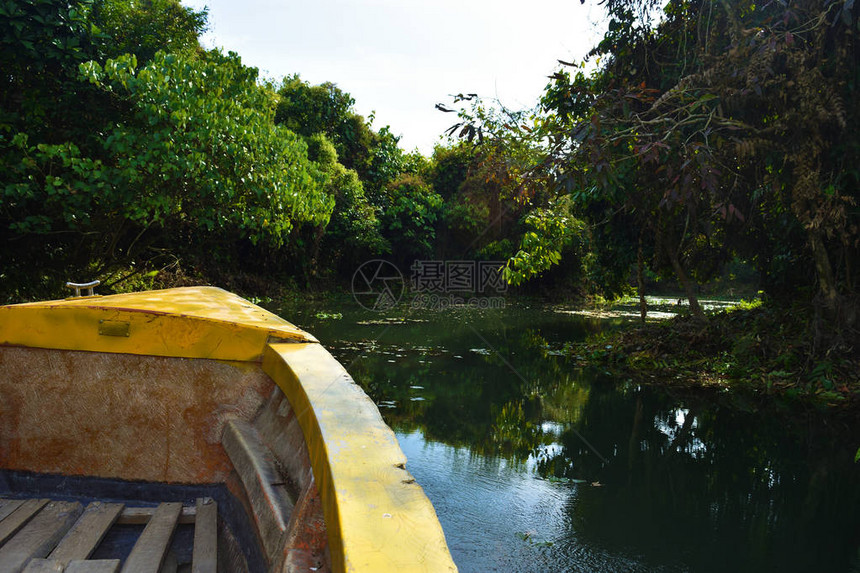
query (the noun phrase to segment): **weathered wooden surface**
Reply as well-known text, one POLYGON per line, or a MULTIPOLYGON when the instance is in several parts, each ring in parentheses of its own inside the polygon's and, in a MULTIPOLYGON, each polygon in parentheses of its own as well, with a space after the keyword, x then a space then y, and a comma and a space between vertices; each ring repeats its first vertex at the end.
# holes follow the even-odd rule
POLYGON ((66 533, 81 513, 81 504, 76 502, 57 502, 47 503, 40 512, 31 519, 8 541, 0 549, 0 570, 4 573, 18 573, 22 571, 30 560, 36 558, 44 558, 66 533))
POLYGON ((58 561, 51 559, 32 559, 22 573, 62 573, 66 570, 64 564, 58 561))
POLYGON ((54 559, 34 559, 28 564, 22 573, 116 573, 119 569, 120 563, 120 559, 92 560, 74 560, 66 564, 54 559))
POLYGON ((159 570, 163 562, 179 518, 182 507, 182 503, 161 503, 149 522, 123 565, 122 573, 153 573, 159 570))
POLYGON ((162 503, 156 508, 126 507, 118 503, 92 502, 82 512, 80 504, 46 500, 0 500, 0 505, 9 521, 4 520, 10 533, 7 543, 0 545, 0 573, 70 573, 114 573, 120 569, 120 559, 89 560, 113 525, 128 524, 145 526, 124 565, 122 572, 170 573, 177 570, 180 564, 169 549, 176 526, 181 523, 194 524, 194 538, 192 570, 197 573, 216 573, 218 557, 218 504, 210 498, 198 498, 196 506, 185 507, 180 503, 162 503))
MULTIPOLYGON (((120 525, 147 525, 157 510, 157 508, 151 507, 125 507, 117 519, 116 523, 120 525)), ((197 508, 192 506, 183 506, 179 519, 179 524, 191 524, 195 523, 197 508)))
POLYGON ((88 558, 95 550, 123 509, 123 504, 94 502, 87 506, 82 515, 56 547, 49 555, 50 558, 66 564, 74 560, 83 560, 88 558))
POLYGON ((22 527, 43 507, 51 500, 45 499, 30 499, 16 505, 15 509, 0 522, 0 545, 10 538, 22 527))
POLYGON ((117 559, 111 559, 109 560, 95 560, 79 561, 81 560, 72 561, 65 570, 65 573, 115 573, 119 571, 120 561, 117 559))
POLYGON ((9 515, 17 509, 20 505, 24 503, 24 500, 20 500, 0 499, 0 523, 9 515))
POLYGON ((217 503, 212 499, 197 499, 192 565, 192 573, 217 573, 217 503))

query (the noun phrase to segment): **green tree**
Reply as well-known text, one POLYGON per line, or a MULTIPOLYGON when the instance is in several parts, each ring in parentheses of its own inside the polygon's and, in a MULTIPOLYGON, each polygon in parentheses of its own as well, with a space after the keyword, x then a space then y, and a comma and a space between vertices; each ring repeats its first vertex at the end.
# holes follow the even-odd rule
POLYGON ((285 77, 277 89, 280 98, 276 110, 275 121, 300 135, 307 137, 320 133, 324 134, 334 145, 340 162, 347 168, 355 170, 364 177, 369 166, 374 135, 370 127, 363 117, 355 113, 354 108, 355 100, 335 84, 328 82, 313 87, 296 75, 285 77))
MULTIPOLYGON (((321 159, 334 179, 332 191, 338 198, 333 221, 326 229, 317 229, 316 239, 302 238, 298 240, 314 254, 299 267, 305 268, 309 262, 326 259, 326 267, 337 267, 350 276, 362 257, 377 256, 392 252, 394 257, 405 261, 418 252, 431 252, 435 240, 434 225, 438 216, 433 200, 424 200, 434 195, 420 180, 420 174, 428 169, 427 160, 416 152, 407 154, 399 146, 399 139, 387 125, 375 132, 372 127, 373 116, 368 122, 354 111, 354 99, 331 82, 312 86, 295 74, 284 79, 277 87, 279 98, 275 118, 276 122, 305 137, 312 149, 325 150, 329 146, 319 143, 322 136, 333 147, 334 161, 321 159), (418 218, 413 222, 405 220, 410 212, 418 218), (408 179, 408 183, 401 191, 395 191, 408 179), (421 236, 426 230, 430 235, 421 236)), ((321 157, 328 157, 332 154, 327 151, 321 157)), ((305 274, 316 275, 317 270, 305 274)))
POLYGON ((578 70, 557 72, 541 101, 547 115, 536 135, 548 143, 547 169, 593 224, 627 240, 627 253, 643 249, 653 270, 673 273, 686 291, 694 314, 702 315, 696 301, 696 283, 710 278, 737 253, 756 263, 768 286, 789 281, 793 288, 815 286, 822 316, 850 328, 857 273, 857 140, 850 128, 857 122, 855 100, 854 63, 856 16, 853 3, 810 0, 789 4, 726 3, 714 0, 670 1, 657 19, 656 4, 619 0, 606 3, 610 18, 607 34, 591 55, 602 59, 600 65, 591 75, 578 70), (814 275, 782 274, 782 279, 772 280, 786 259, 791 266, 815 269, 814 275))
POLYGON ((133 104, 133 115, 105 137, 105 148, 111 156, 112 175, 119 176, 113 187, 113 199, 124 204, 133 197, 133 204, 122 215, 142 225, 190 224, 208 231, 228 229, 255 243, 264 241, 278 247, 295 221, 326 222, 333 207, 333 200, 321 190, 326 178, 307 159, 307 149, 300 137, 273 124, 275 95, 257 84, 257 69, 244 66, 237 55, 212 51, 200 58, 159 52, 147 65, 136 71, 134 56, 109 60, 103 67, 93 62, 82 66, 82 74, 101 88, 119 94, 133 104))
MULTIPOLYGON (((455 96, 454 103, 469 102, 458 114, 459 121, 447 131, 450 136, 460 139, 460 144, 444 153, 438 152, 435 179, 446 195, 444 237, 454 237, 451 243, 479 258, 509 258, 505 276, 509 283, 518 285, 537 277, 549 278, 544 272, 561 262, 563 253, 569 258, 564 272, 552 278, 561 282, 582 281, 589 231, 572 208, 572 202, 558 186, 555 173, 551 172, 552 162, 546 160, 546 143, 540 133, 546 119, 535 110, 514 111, 497 104, 489 106, 474 94, 455 96)), ((439 110, 450 111, 446 106, 438 105, 439 110)))
POLYGON ((8 259, 25 268, 29 251, 19 246, 31 241, 45 250, 62 252, 68 268, 89 268, 96 273, 113 265, 147 258, 164 251, 193 253, 205 245, 213 247, 208 256, 229 255, 232 245, 246 240, 262 249, 275 249, 283 245, 294 225, 303 223, 324 224, 332 212, 335 200, 324 192, 329 177, 307 158, 307 148, 302 138, 273 123, 275 94, 257 84, 257 70, 243 66, 237 55, 212 52, 198 56, 158 52, 148 64, 137 70, 135 56, 123 56, 105 63, 89 62, 81 65, 81 75, 99 89, 122 101, 128 109, 119 122, 97 135, 102 149, 90 157, 74 142, 51 144, 35 141, 24 133, 12 137, 5 150, 17 152, 17 162, 8 159, 0 218, 13 246, 7 251, 8 259))
POLYGON ((99 32, 99 48, 105 58, 114 58, 124 54, 134 54, 141 66, 151 60, 158 51, 166 51, 175 53, 199 51, 198 37, 206 28, 207 10, 198 12, 188 7, 182 6, 178 0, 96 0, 93 5, 93 12, 90 20, 99 32))
POLYGON ((365 259, 390 251, 390 246, 380 233, 380 224, 375 210, 368 202, 361 182, 356 171, 346 168, 339 163, 335 147, 323 133, 317 133, 308 139, 308 157, 317 164, 322 172, 328 175, 326 193, 334 199, 335 204, 329 224, 319 223, 314 227, 309 261, 306 253, 299 253, 299 259, 308 260, 310 276, 318 276, 320 267, 331 271, 340 271, 344 274, 352 273, 365 259))
POLYGON ((409 174, 404 174, 388 184, 384 190, 382 211, 380 217, 384 235, 396 246, 394 253, 399 262, 407 263, 416 258, 425 258, 433 254, 435 227, 443 201, 421 177, 409 174))
POLYGON ((505 278, 508 283, 516 285, 540 275, 561 261, 563 254, 572 255, 581 265, 584 261, 583 245, 587 244, 585 224, 571 214, 569 201, 563 199, 547 207, 535 209, 525 217, 526 229, 522 236, 519 249, 509 260, 505 270, 505 278))
POLYGON ((76 76, 78 63, 98 57, 96 46, 98 33, 91 24, 92 1, 86 0, 67 2, 55 2, 47 0, 9 0, 0 5, 0 80, 0 134, 7 139, 20 131, 54 144, 64 141, 72 134, 78 134, 95 115, 87 106, 103 104, 104 98, 93 97, 93 91, 81 85, 76 76))

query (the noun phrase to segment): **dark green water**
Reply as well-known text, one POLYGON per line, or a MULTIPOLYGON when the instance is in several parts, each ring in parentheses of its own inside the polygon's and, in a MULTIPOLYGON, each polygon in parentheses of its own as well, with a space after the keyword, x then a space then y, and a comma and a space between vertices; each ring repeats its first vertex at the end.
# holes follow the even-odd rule
POLYGON ((409 460, 407 465, 435 506, 453 556, 462 572, 614 571, 799 572, 860 571, 860 465, 852 461, 860 441, 860 424, 789 406, 765 406, 759 399, 730 392, 681 393, 637 386, 576 367, 559 353, 565 341, 581 340, 587 333, 621 324, 562 313, 548 306, 512 304, 497 310, 400 311, 381 314, 363 310, 350 299, 317 303, 312 313, 296 304, 285 304, 278 312, 318 336, 378 404, 383 416, 394 429, 409 460), (317 318, 316 313, 342 314, 341 318, 317 318))

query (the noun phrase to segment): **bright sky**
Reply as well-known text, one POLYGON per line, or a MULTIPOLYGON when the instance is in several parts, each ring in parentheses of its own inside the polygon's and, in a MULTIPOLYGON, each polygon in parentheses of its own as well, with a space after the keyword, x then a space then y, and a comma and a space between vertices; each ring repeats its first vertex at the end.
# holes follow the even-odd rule
POLYGON ((259 68, 262 76, 278 80, 295 72, 312 85, 332 81, 356 100, 355 110, 366 117, 376 112, 375 130, 389 124, 406 151, 416 148, 429 156, 443 131, 455 122, 455 115, 434 110, 435 103, 451 104, 451 93, 477 93, 484 99, 498 98, 507 108, 529 108, 536 103, 552 72, 558 68, 557 60, 579 61, 603 34, 602 11, 595 0, 532 0, 525 2, 502 0, 187 0, 182 3, 197 9, 209 6, 209 31, 203 38, 204 45, 237 52, 245 63, 259 68))

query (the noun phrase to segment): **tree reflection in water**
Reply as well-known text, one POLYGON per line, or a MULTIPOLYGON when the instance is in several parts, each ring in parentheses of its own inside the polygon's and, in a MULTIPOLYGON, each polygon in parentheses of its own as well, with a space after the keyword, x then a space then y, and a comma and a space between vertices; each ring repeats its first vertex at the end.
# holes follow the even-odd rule
MULTIPOLYGON (((535 560, 517 565, 517 570, 541 570, 537 565, 576 570, 580 561, 608 570, 785 571, 860 571, 860 464, 852 463, 860 428, 858 423, 765 400, 734 391, 673 391, 601 378, 600 373, 577 368, 557 351, 562 343, 603 326, 576 316, 510 309, 488 313, 463 316, 436 316, 391 327, 375 343, 366 342, 379 334, 345 323, 309 327, 325 342, 326 327, 332 326, 333 350, 380 407, 384 418, 401 436, 467 453, 468 465, 500 463, 520 479, 545 481, 539 491, 568 490, 550 533, 519 531, 508 543, 526 545, 532 556, 523 558, 514 548, 510 558, 535 560)), ((422 469, 420 481, 430 492, 434 473, 422 469)), ((481 570, 481 561, 464 563, 454 552, 463 570, 481 570)), ((524 490, 529 482, 503 478, 499 492, 516 482, 524 490)), ((504 508, 488 507, 485 521, 497 519, 504 508)), ((444 524, 457 520, 439 511, 444 524)), ((461 542, 448 534, 453 550, 461 542)))

